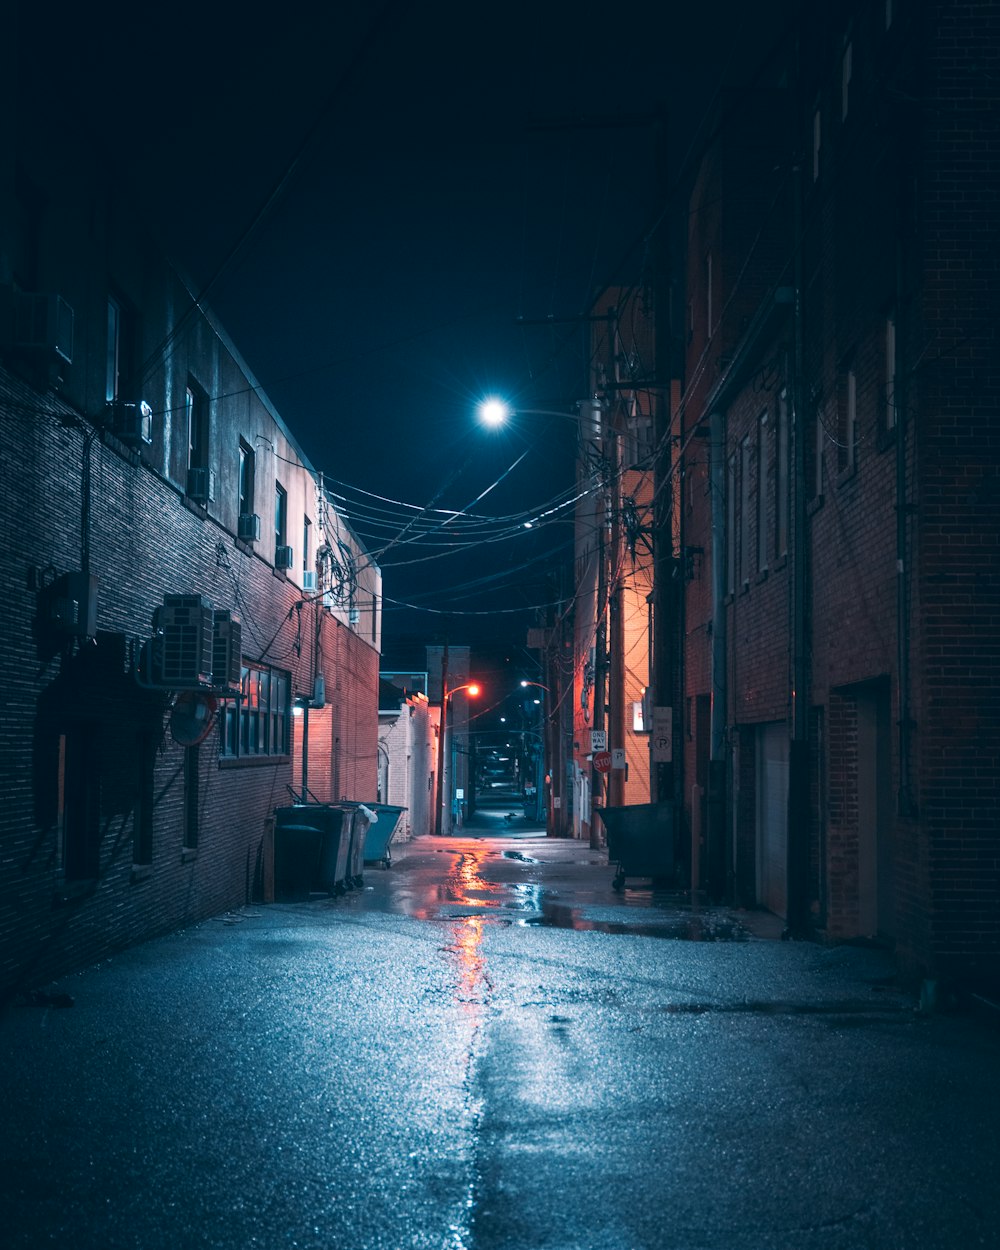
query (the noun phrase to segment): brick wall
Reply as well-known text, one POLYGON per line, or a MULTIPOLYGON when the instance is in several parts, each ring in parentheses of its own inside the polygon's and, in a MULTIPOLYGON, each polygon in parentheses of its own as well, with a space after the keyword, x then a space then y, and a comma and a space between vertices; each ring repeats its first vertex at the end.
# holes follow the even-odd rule
POLYGON ((918 458, 919 545, 917 555, 920 654, 923 683, 919 744, 920 812, 926 830, 931 960, 940 973, 1000 977, 1000 632, 1000 422, 1000 379, 995 342, 1000 284, 1000 250, 995 195, 1000 169, 1000 121, 995 104, 995 82, 1000 70, 1000 15, 995 4, 973 0, 925 6, 926 82, 935 107, 926 113, 921 174, 921 282, 917 320, 925 349, 914 370, 913 395, 920 426, 918 458))
MULTIPOLYGON (((289 672, 292 692, 312 689, 313 635, 300 627, 301 591, 204 510, 190 507, 177 489, 117 442, 101 440, 65 405, 3 372, 0 383, 6 471, 0 511, 4 532, 20 536, 11 558, 0 632, 5 674, 0 756, 5 798, 0 811, 0 983, 6 989, 38 983, 125 945, 241 905, 262 893, 269 868, 272 809, 289 801, 293 754, 220 762, 217 728, 194 752, 177 745, 168 726, 170 695, 142 689, 134 676, 155 608, 167 593, 195 593, 241 618, 244 656, 289 672), (36 641, 35 621, 43 598, 28 583, 81 567, 82 483, 88 481, 91 504, 88 524, 90 569, 98 577, 97 638, 54 653, 36 641), (98 809, 92 873, 79 882, 67 881, 60 849, 60 742, 67 737, 87 754, 98 809), (143 817, 151 823, 151 862, 134 867, 136 830, 143 817), (197 794, 197 846, 189 833, 192 790, 197 794), (144 798, 142 778, 148 772, 151 782, 144 798)), ((348 797, 374 798, 376 652, 328 612, 322 612, 320 665, 336 698, 329 710, 311 712, 310 789, 329 794, 333 770, 333 728, 340 739, 339 781, 348 797)))

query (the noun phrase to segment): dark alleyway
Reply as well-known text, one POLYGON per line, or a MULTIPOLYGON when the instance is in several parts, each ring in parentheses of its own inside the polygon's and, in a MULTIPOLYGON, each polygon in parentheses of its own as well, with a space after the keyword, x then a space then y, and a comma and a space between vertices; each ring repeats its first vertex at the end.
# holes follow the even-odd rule
POLYGON ((365 887, 342 898, 248 908, 128 951, 50 987, 76 1004, 60 1010, 57 998, 12 1006, 0 1025, 5 1223, 10 1246, 312 1248, 467 1250, 615 1250, 997 1246, 1000 1079, 994 1026, 969 1015, 920 1015, 879 951, 777 942, 760 916, 696 908, 642 886, 615 895, 606 856, 577 844, 477 822, 456 840, 427 838, 397 849, 392 869, 367 871, 365 887))

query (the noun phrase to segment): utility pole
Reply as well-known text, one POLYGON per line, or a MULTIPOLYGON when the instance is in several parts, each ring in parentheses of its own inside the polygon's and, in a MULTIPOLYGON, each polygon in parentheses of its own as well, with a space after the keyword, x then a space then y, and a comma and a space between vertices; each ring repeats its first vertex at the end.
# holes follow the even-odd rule
POLYGON ((441 706, 438 739, 438 747, 435 826, 434 834, 441 837, 443 825, 444 775, 446 751, 446 736, 448 697, 447 687, 448 665, 448 643, 446 638, 443 647, 441 661, 441 706))

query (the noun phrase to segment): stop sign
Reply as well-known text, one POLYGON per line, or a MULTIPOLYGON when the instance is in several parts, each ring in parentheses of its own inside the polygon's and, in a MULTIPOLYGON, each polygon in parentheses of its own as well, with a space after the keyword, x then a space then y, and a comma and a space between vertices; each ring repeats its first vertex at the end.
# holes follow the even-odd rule
POLYGON ((597 752, 593 756, 593 764, 596 770, 602 773, 610 772, 612 759, 610 751, 597 752))

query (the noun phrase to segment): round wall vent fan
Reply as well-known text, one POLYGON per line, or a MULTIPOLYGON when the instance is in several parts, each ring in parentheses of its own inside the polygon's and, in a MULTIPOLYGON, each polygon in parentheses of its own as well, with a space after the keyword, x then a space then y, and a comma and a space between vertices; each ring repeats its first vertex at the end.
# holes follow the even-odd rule
POLYGON ((171 711, 170 718, 170 726, 171 734, 175 742, 184 747, 192 747, 201 743, 208 735, 214 726, 217 709, 217 700, 211 695, 194 691, 187 691, 179 695, 171 711))

